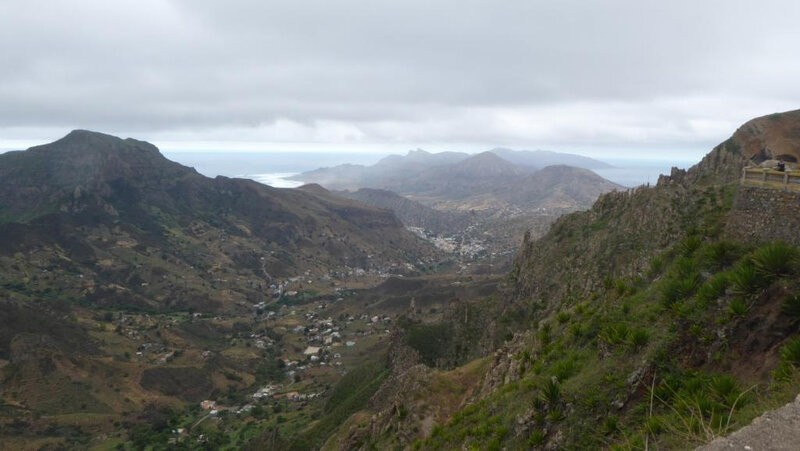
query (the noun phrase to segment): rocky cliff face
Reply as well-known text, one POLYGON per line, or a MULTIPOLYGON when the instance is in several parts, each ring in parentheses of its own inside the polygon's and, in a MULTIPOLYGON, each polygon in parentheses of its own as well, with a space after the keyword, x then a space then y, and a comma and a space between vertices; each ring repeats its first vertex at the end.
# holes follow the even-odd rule
POLYGON ((786 162, 793 163, 800 161, 800 110, 773 114, 753 119, 744 124, 727 140, 716 147, 696 165, 688 171, 688 180, 693 183, 723 183, 735 180, 741 176, 741 168, 748 164, 757 165, 767 160, 781 159, 786 162))
POLYGON ((729 186, 692 187, 678 182, 655 187, 610 193, 601 197, 589 211, 572 214, 561 218, 551 228, 549 233, 539 240, 523 242, 508 280, 510 291, 509 301, 520 303, 538 303, 571 297, 580 298, 601 287, 605 278, 631 277, 643 271, 651 258, 684 237, 689 229, 715 226, 714 219, 729 209, 734 189, 729 186))
MULTIPOLYGON (((589 211, 570 214, 559 219, 544 237, 535 241, 526 236, 498 303, 483 302, 484 316, 493 318, 492 327, 482 327, 481 345, 505 337, 495 352, 477 360, 483 364, 480 381, 469 386, 469 396, 461 400, 463 408, 421 442, 422 449, 498 445, 514 448, 555 449, 565 446, 582 449, 620 441, 618 422, 628 421, 647 409, 649 389, 675 390, 671 379, 707 386, 697 375, 707 370, 720 377, 762 382, 768 379, 775 366, 777 350, 795 333, 790 319, 780 312, 797 282, 796 274, 753 293, 742 309, 738 311, 735 289, 693 296, 700 286, 711 285, 728 277, 729 266, 709 266, 706 253, 726 249, 735 264, 746 269, 751 257, 741 253, 757 243, 781 239, 796 243, 800 214, 795 213, 796 194, 737 186, 743 165, 778 156, 787 160, 800 148, 794 142, 800 119, 797 111, 750 121, 688 171, 674 170, 660 179, 657 186, 602 195, 589 211), (671 306, 667 301, 671 285, 688 282, 689 286, 671 306)), ((361 436, 366 443, 379 443, 392 433, 388 425, 361 436)), ((657 406, 667 418, 677 407, 661 400, 657 406)), ((635 428, 623 432, 625 441, 639 432, 635 428)), ((435 398, 434 394, 410 385, 401 385, 435 398)), ((418 375, 426 381, 442 369, 418 375)), ((659 440, 669 444, 669 433, 660 432, 659 440)), ((398 425, 381 417, 380 424, 398 425)))
POLYGON ((800 159, 800 109, 791 112, 777 113, 757 118, 747 122, 735 132, 732 138, 741 149, 741 154, 756 163, 770 159, 784 159, 785 161, 796 162, 800 159))
POLYGON ((478 382, 483 376, 487 361, 480 360, 449 371, 436 370, 422 363, 418 352, 404 344, 403 336, 396 335, 390 353, 392 374, 370 400, 372 414, 368 417, 346 423, 341 431, 328 440, 323 449, 327 450, 382 449, 408 448, 416 440, 430 435, 434 426, 445 422, 475 396, 475 392, 479 387, 478 382))
MULTIPOLYGON (((510 275, 510 284, 515 300, 535 300, 585 294, 599 287, 605 277, 632 276, 644 270, 643 265, 655 254, 678 241, 690 230, 719 225, 732 205, 736 186, 744 166, 779 157, 789 161, 800 153, 800 110, 752 119, 742 126, 727 140, 716 147, 697 164, 687 171, 675 169, 670 174, 661 177, 656 187, 609 193, 601 196, 589 211, 564 216, 552 226, 549 233, 535 242, 526 241, 522 245, 510 275)), ((742 222, 741 228, 752 226, 742 222)))

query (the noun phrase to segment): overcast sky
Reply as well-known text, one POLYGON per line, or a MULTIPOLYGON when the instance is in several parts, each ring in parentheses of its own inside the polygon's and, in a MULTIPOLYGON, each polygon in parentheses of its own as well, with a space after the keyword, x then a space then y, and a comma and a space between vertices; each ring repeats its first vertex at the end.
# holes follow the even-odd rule
POLYGON ((800 107, 800 1, 704 0, 680 1, 504 0, 495 1, 211 0, 1 0, 0 5, 0 148, 20 148, 58 138, 75 127, 149 140, 166 149, 248 149, 392 151, 421 147, 437 150, 480 150, 496 146, 575 151, 599 157, 634 151, 639 156, 697 157, 730 135, 739 124, 753 117, 800 107))

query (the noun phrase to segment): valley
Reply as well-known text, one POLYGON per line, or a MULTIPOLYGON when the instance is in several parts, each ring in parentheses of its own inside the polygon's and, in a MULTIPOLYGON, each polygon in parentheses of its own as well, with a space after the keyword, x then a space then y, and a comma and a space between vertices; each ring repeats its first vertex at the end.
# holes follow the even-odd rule
POLYGON ((701 2, 413 1, 49 1, 1 0, 0 10, 0 451, 569 451, 798 450, 800 437, 800 120, 798 0, 701 2))
MULTIPOLYGON (((58 142, 24 152, 0 155, 0 172, 4 177, 0 247, 0 319, 0 351, 3 446, 25 449, 59 447, 108 449, 118 446, 242 447, 265 430, 273 430, 290 443, 303 443, 310 423, 350 414, 368 398, 387 373, 386 354, 393 336, 394 322, 416 303, 431 317, 452 298, 470 298, 493 291, 497 276, 447 276, 456 259, 405 229, 391 213, 338 197, 313 184, 296 190, 277 190, 249 181, 223 178, 209 179, 163 158, 150 144, 77 130, 58 142), (334 395, 350 399, 346 386, 361 374, 375 379, 375 386, 354 400, 354 407, 338 411, 327 401, 334 395)), ((335 421, 311 435, 320 440, 332 431, 335 421)))
POLYGON ((79 130, 52 144, 0 155, 0 268, 0 445, 15 449, 559 449, 684 449, 711 441, 747 424, 751 419, 794 398, 800 373, 797 289, 800 285, 800 238, 785 225, 799 223, 796 192, 740 183, 742 168, 773 162, 763 143, 780 143, 781 159, 800 154, 800 113, 793 111, 749 121, 692 168, 661 176, 656 186, 617 191, 603 181, 573 190, 575 180, 596 180, 579 169, 552 166, 528 171, 484 154, 456 162, 463 181, 435 184, 441 174, 401 195, 379 187, 337 191, 312 183, 296 189, 276 189, 241 179, 208 178, 164 158, 152 144, 79 130), (475 167, 496 174, 476 179, 475 167))
POLYGON ((343 165, 311 171, 295 176, 294 180, 318 183, 335 190, 335 194, 393 211, 402 222, 419 236, 433 243, 440 249, 453 255, 459 263, 459 272, 492 272, 498 274, 506 272, 519 243, 527 232, 536 237, 542 236, 552 222, 562 215, 587 208, 602 194, 622 187, 600 177, 586 168, 605 168, 610 167, 599 161, 574 155, 540 151, 516 151, 508 149, 496 149, 471 156, 455 152, 429 153, 422 150, 410 151, 406 156, 392 155, 371 166, 343 165), (583 166, 565 166, 563 161, 583 166))

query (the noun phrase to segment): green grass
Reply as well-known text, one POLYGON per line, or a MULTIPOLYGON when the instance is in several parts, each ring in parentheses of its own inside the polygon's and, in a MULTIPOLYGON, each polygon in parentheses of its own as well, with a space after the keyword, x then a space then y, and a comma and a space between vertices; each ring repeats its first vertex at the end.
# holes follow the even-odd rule
POLYGON ((791 340, 786 343, 781 349, 780 354, 782 362, 790 365, 796 368, 800 368, 800 337, 791 340))
POLYGON ((628 343, 633 350, 636 351, 648 344, 651 335, 650 332, 644 329, 637 329, 630 334, 628 338, 628 343))
MULTIPOLYGON (((585 303, 562 301, 560 309, 542 316, 522 349, 527 350, 528 371, 519 373, 520 381, 505 385, 481 401, 475 411, 439 428, 435 439, 418 442, 421 449, 482 449, 499 444, 506 449, 524 449, 548 444, 557 431, 563 438, 560 445, 567 449, 642 449, 646 439, 654 449, 686 449, 729 432, 786 398, 780 385, 747 387, 723 366, 732 353, 725 348, 728 338, 710 332, 723 323, 748 319, 754 299, 776 276, 769 276, 755 265, 756 254, 763 267, 781 267, 767 262, 770 251, 747 253, 743 246, 706 239, 685 241, 672 250, 660 253, 654 265, 664 278, 635 282, 636 290, 620 289, 620 279, 606 278, 605 288, 585 303), (695 352, 711 354, 712 346, 720 347, 702 372, 688 366, 683 354, 674 347, 685 340, 699 348, 695 352), (491 434, 497 424, 489 422, 494 412, 503 426, 515 429, 519 417, 530 414, 529 435, 497 437, 491 434), (635 374, 646 388, 655 381, 654 402, 651 415, 648 396, 630 395, 635 374), (620 400, 625 403, 618 411, 610 407, 620 400)), ((781 352, 784 380, 800 379, 800 338, 787 344, 781 352)), ((783 313, 800 317, 800 300, 786 296, 783 313)), ((792 277, 796 274, 770 270, 781 277, 792 277)))
POLYGON ((309 429, 294 440, 290 446, 291 450, 303 450, 318 449, 336 428, 342 424, 350 415, 363 408, 389 375, 389 370, 379 364, 369 362, 353 370, 340 380, 334 388, 333 392, 326 404, 324 409, 325 415, 309 429))

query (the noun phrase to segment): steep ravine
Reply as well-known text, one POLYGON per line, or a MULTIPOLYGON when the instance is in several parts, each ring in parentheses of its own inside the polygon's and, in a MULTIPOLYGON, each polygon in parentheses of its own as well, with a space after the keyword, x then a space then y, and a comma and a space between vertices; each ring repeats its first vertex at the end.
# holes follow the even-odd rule
MULTIPOLYGON (((757 414, 786 400, 798 375, 784 351, 798 332, 795 319, 785 313, 799 284, 797 248, 777 242, 778 233, 753 234, 742 229, 752 223, 754 207, 766 222, 770 210, 778 208, 787 219, 800 220, 800 213, 781 207, 787 198, 765 195, 760 191, 740 190, 737 180, 744 165, 758 163, 779 150, 784 158, 800 151, 794 144, 800 125, 800 110, 751 120, 689 171, 674 170, 655 186, 602 195, 590 210, 561 217, 541 240, 525 239, 501 293, 477 307, 490 322, 479 342, 503 343, 494 353, 479 352, 475 361, 461 368, 480 367, 481 377, 453 385, 463 396, 460 407, 431 429, 418 410, 373 398, 372 416, 349 424, 350 431, 362 431, 348 444, 365 450, 376 444, 429 449, 469 448, 494 449, 553 449, 592 446, 634 448, 655 440, 662 449, 684 448, 743 425, 757 414), (783 252, 792 270, 773 276, 757 268, 767 256, 783 252), (736 413, 726 424, 719 424, 717 408, 736 413), (750 288, 740 279, 754 270, 757 277, 750 288), (398 426, 407 433, 393 435, 398 426)), ((405 371, 404 377, 391 378, 393 391, 409 398, 424 392, 429 404, 443 396, 405 371)), ((455 370, 416 367, 423 381, 455 370)), ((780 221, 771 221, 771 228, 780 230, 780 221)))

